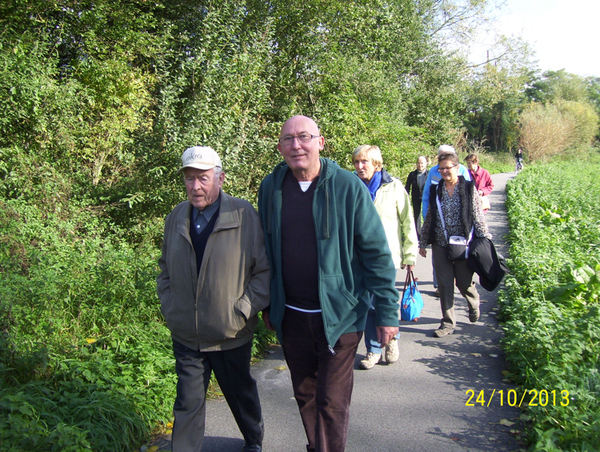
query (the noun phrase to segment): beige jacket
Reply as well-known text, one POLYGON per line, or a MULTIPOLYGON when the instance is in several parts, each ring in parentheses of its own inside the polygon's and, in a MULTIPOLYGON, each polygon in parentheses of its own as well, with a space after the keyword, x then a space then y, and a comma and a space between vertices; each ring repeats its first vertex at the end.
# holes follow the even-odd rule
POLYGON ((412 207, 407 193, 402 183, 397 179, 393 178, 384 170, 382 170, 382 184, 376 193, 374 204, 383 224, 396 270, 403 265, 415 265, 418 249, 418 242, 412 207))
POLYGON ((160 274, 157 279, 157 290, 161 305, 161 310, 174 339, 191 349, 203 351, 227 350, 239 347, 251 340, 258 321, 258 313, 269 305, 270 269, 265 250, 263 232, 258 214, 249 202, 230 196, 221 191, 220 211, 214 229, 208 239, 201 267, 198 274, 195 254, 190 235, 190 212, 193 206, 187 201, 181 203, 166 217, 162 253, 159 260, 160 274))

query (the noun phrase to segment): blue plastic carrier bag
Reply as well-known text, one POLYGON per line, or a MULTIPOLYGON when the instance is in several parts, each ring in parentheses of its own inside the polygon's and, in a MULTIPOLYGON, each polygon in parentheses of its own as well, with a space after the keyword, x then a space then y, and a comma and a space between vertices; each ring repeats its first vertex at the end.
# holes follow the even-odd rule
POLYGON ((421 293, 419 291, 413 272, 407 272, 401 303, 401 319, 404 321, 417 321, 421 314, 424 304, 421 293))

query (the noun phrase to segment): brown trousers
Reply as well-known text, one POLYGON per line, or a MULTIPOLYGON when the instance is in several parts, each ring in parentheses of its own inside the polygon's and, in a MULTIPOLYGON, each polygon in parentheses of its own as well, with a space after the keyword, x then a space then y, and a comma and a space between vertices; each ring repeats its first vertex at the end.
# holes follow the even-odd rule
POLYGON ((349 411, 353 386, 353 377, 354 363, 358 345, 362 336, 362 332, 343 334, 333 348, 333 354, 329 347, 326 339, 321 313, 306 313, 286 308, 282 326, 282 346, 287 363, 290 370, 294 393, 308 440, 307 450, 318 452, 344 452, 346 444, 349 421, 349 411))

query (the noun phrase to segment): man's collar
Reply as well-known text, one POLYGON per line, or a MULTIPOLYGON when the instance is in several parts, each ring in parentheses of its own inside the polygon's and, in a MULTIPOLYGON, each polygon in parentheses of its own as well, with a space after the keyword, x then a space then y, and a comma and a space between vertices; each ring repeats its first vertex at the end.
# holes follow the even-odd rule
POLYGON ((221 194, 214 203, 210 205, 205 207, 204 209, 200 210, 195 207, 193 207, 193 218, 195 219, 201 213, 207 220, 211 220, 210 219, 215 212, 219 209, 221 198, 221 194))

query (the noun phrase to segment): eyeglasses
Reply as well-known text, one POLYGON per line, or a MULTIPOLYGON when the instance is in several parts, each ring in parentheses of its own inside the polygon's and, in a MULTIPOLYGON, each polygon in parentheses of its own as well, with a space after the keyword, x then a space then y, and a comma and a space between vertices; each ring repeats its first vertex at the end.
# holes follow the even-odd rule
POLYGON ((281 143, 285 146, 291 146, 293 142, 296 138, 302 143, 307 143, 311 141, 312 139, 321 137, 319 136, 321 135, 314 135, 306 133, 302 133, 302 134, 295 136, 286 136, 283 138, 279 139, 280 144, 281 143))
POLYGON ((438 167, 439 171, 442 172, 449 171, 457 166, 458 165, 452 165, 452 166, 441 168, 443 167, 438 167))

